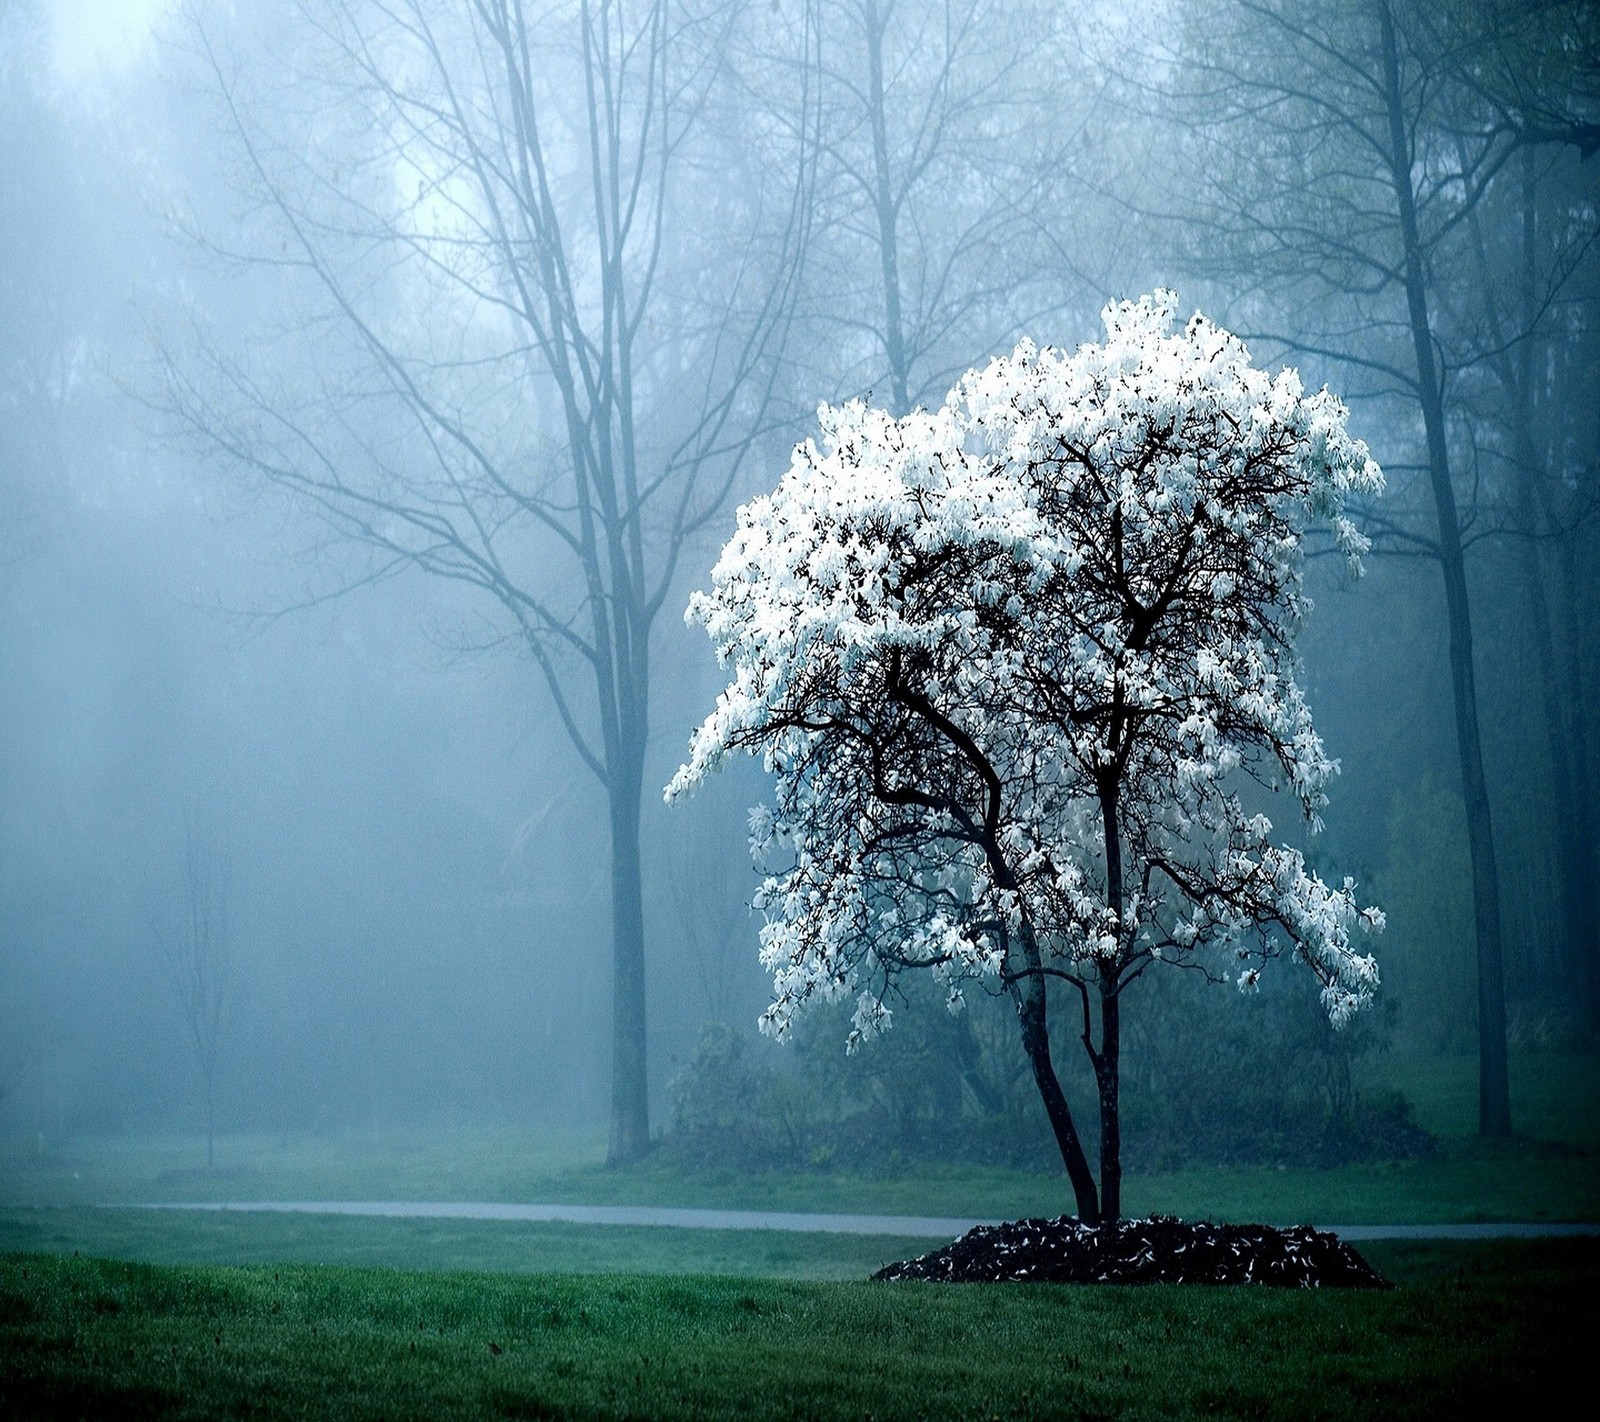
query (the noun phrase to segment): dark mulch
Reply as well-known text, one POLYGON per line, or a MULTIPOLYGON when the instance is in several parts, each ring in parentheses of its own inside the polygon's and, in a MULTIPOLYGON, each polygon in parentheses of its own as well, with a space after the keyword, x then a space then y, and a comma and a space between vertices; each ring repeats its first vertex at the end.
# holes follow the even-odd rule
POLYGON ((877 1281, 921 1280, 943 1282, 1027 1281, 1074 1283, 1252 1283, 1301 1288, 1328 1287, 1386 1288, 1390 1286, 1356 1251, 1333 1234, 1304 1226, 1281 1229, 1263 1225, 1232 1225, 1192 1222, 1159 1215, 1095 1229, 1071 1217, 1027 1219, 995 1226, 978 1226, 946 1247, 918 1258, 889 1265, 872 1276, 877 1281))

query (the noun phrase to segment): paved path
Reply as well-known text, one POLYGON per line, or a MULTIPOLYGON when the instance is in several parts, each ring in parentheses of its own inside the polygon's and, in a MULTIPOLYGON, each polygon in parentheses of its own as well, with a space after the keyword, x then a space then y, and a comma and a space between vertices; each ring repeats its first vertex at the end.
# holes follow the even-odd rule
MULTIPOLYGON (((724 1230, 759 1230, 951 1239, 988 1220, 900 1215, 853 1214, 625 1206, 473 1202, 320 1201, 263 1201, 150 1204, 138 1208, 217 1212, 264 1212, 417 1219, 454 1219, 673 1227, 724 1230)), ((1600 1235, 1600 1223, 1470 1223, 1466 1224, 1316 1225, 1351 1241, 1383 1239, 1472 1239, 1600 1235)))

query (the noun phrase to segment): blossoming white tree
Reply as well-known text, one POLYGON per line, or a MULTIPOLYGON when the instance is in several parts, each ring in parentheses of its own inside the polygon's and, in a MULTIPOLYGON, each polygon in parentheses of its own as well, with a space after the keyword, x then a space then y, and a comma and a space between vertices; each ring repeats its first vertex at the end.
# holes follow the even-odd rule
POLYGON ((1011 995, 1024 1048, 1085 1222, 1120 1215, 1118 1099, 1121 995, 1152 963, 1177 962, 1253 987, 1265 961, 1288 949, 1315 973, 1336 1025, 1371 996, 1377 967, 1354 943, 1383 917, 1309 870, 1300 851, 1274 841, 1264 790, 1287 790, 1314 828, 1335 763, 1326 755, 1297 682, 1293 636, 1307 609, 1301 571, 1308 523, 1322 518, 1355 568, 1365 543, 1341 510, 1346 491, 1378 492, 1383 478, 1328 391, 1306 396, 1295 373, 1256 370, 1242 342, 1198 316, 1174 332, 1175 296, 1167 292, 1105 310, 1106 341, 1068 353, 1026 345, 963 378, 941 409, 894 419, 859 402, 821 412, 824 442, 801 445, 775 492, 746 504, 706 592, 690 603, 732 675, 667 794, 687 792, 735 749, 760 750, 776 779, 776 804, 752 814, 752 844, 766 864, 761 960, 775 978, 763 1028, 781 1039, 807 1001, 859 995, 852 1044, 888 1026, 895 976, 919 968, 946 980, 953 1012, 973 979, 1011 995), (1046 982, 1067 983, 1081 1006, 1080 1034, 1098 1085, 1099 1189, 1052 1061, 1046 982))

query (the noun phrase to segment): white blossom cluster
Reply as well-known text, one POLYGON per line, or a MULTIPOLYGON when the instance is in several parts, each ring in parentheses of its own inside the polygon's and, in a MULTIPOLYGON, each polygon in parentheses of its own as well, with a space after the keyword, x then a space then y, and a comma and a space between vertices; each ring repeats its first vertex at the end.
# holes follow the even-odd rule
POLYGON ((1121 985, 1157 959, 1193 963, 1253 986, 1264 961, 1288 945, 1316 972, 1335 1024, 1369 999, 1378 971, 1355 944, 1383 915, 1311 873, 1299 851, 1274 842, 1257 786, 1289 792, 1313 825, 1336 765, 1325 752, 1298 684, 1292 637, 1308 607, 1301 585, 1306 527, 1323 520, 1355 568, 1366 544, 1342 510, 1347 492, 1379 492, 1383 476, 1326 389, 1307 396, 1295 372, 1256 370, 1242 342, 1198 316, 1174 331, 1175 296, 1161 293, 1105 310, 1105 340, 1070 353, 1024 345, 961 379, 941 409, 895 419, 860 402, 820 410, 821 438, 801 445, 775 491, 740 508, 736 531, 687 616, 704 625, 731 677, 666 793, 685 793, 736 750, 760 751, 776 780, 774 804, 751 814, 752 846, 766 869, 761 957, 775 984, 763 1027, 781 1037, 808 999, 859 995, 853 1042, 888 1025, 887 989, 897 971, 925 967, 948 981, 954 1011, 964 982, 1042 972, 1121 985))

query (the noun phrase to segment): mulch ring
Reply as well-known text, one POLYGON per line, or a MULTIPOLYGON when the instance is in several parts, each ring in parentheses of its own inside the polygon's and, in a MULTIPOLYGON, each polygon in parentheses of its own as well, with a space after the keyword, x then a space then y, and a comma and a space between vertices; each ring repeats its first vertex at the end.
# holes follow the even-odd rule
POLYGON ((888 1265, 871 1276, 876 1281, 996 1282, 1261 1284, 1304 1288, 1327 1287, 1386 1288, 1391 1286, 1353 1249, 1334 1234, 1303 1226, 1281 1229, 1260 1224, 1236 1225, 1190 1222, 1158 1214, 1147 1219, 1125 1220, 1097 1229, 1069 1217, 1028 1219, 992 1226, 978 1226, 948 1246, 914 1259, 888 1265))

